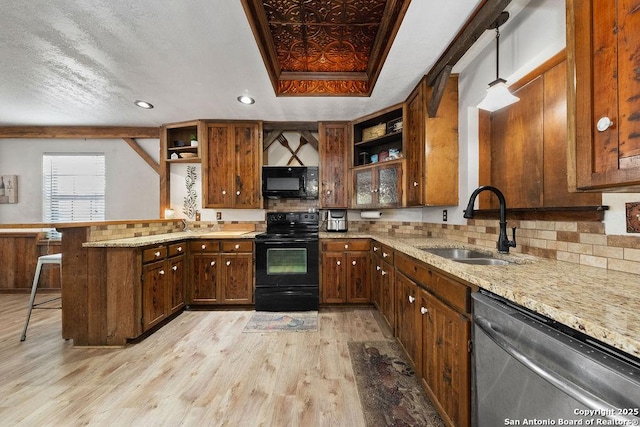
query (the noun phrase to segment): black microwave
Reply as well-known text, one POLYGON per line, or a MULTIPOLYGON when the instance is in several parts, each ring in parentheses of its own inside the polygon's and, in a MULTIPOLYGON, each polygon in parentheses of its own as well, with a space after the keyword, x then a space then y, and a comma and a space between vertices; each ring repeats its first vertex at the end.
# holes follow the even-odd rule
POLYGON ((263 166, 262 171, 262 193, 263 197, 272 198, 286 198, 317 199, 318 197, 319 184, 318 177, 318 167, 294 166, 263 166))

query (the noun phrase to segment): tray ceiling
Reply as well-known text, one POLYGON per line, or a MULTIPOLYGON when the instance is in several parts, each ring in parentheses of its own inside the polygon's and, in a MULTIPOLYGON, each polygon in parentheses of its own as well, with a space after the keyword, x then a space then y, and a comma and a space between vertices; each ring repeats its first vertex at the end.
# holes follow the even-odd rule
POLYGON ((411 0, 241 0, 277 96, 370 96, 385 59, 411 0))

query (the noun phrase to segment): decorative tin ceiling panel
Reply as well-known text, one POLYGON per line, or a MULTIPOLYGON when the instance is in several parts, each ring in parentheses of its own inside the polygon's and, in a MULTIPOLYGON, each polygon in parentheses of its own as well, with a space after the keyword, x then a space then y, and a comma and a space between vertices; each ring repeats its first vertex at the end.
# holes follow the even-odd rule
POLYGON ((242 0, 264 59, 277 95, 326 95, 369 96, 410 1, 403 0, 242 0))

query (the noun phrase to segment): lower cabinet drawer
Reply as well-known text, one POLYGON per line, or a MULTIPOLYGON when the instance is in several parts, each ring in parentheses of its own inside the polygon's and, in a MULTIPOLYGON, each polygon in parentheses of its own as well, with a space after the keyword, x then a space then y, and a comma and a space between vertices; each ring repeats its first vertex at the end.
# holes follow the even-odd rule
POLYGON ((189 242, 189 249, 191 253, 202 253, 215 252, 219 252, 220 246, 219 241, 209 241, 203 240, 201 241, 195 241, 189 242))
POLYGON ((253 242, 250 240, 243 240, 241 241, 222 241, 222 252, 228 253, 231 252, 253 252, 253 242))
POLYGON ((146 263, 164 259, 167 257, 167 246, 157 246, 159 247, 149 248, 143 250, 143 263, 146 263))
POLYGON ((187 247, 185 242, 181 242, 181 243, 170 244, 168 250, 169 257, 177 256, 178 255, 184 254, 188 251, 186 251, 187 247))
POLYGON ((465 313, 470 313, 470 288, 465 285, 431 270, 428 266, 404 254, 396 254, 395 259, 395 265, 399 271, 414 280, 425 288, 438 296, 452 306, 465 313))
POLYGON ((328 252, 356 251, 369 251, 371 246, 370 239, 337 240, 327 239, 322 241, 322 245, 323 251, 328 252))

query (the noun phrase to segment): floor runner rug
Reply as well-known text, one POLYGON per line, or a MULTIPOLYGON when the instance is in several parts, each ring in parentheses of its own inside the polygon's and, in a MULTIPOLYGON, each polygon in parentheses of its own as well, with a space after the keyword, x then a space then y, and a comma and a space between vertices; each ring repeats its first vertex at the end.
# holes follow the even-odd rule
POLYGON ((444 425, 437 412, 427 397, 410 365, 406 360, 398 343, 393 341, 382 341, 378 342, 352 342, 348 343, 353 368, 367 426, 417 426, 440 427, 444 425))
POLYGON ((308 311, 306 312, 255 312, 250 319, 246 326, 244 327, 243 332, 300 332, 317 331, 318 327, 318 311, 308 311))

